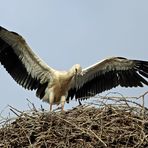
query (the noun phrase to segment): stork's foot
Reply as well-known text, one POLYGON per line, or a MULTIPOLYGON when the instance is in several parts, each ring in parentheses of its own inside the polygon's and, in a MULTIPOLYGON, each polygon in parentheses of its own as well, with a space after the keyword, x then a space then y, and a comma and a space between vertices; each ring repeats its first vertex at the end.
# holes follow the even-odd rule
POLYGON ((63 109, 62 109, 61 107, 61 113, 65 113, 66 112, 63 107, 63 109))

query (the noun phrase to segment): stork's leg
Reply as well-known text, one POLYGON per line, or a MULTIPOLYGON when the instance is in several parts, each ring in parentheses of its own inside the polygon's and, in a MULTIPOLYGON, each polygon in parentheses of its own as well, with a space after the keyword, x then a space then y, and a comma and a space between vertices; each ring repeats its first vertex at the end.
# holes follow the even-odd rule
POLYGON ((52 92, 49 94, 49 99, 50 107, 50 111, 52 111, 52 107, 54 100, 54 96, 52 92))
POLYGON ((65 96, 62 96, 61 99, 61 111, 64 112, 64 107, 66 99, 65 96))
POLYGON ((50 113, 52 110, 52 103, 50 103, 50 113))

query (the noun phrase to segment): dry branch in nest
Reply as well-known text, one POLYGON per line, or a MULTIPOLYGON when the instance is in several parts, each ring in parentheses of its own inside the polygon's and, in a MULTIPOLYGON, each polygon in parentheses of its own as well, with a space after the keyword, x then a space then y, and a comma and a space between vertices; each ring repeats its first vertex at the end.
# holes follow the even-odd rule
POLYGON ((147 111, 144 107, 129 105, 121 104, 117 106, 113 105, 106 105, 99 107, 94 107, 90 105, 80 106, 77 107, 64 113, 56 112, 49 113, 40 111, 20 112, 13 108, 10 109, 18 116, 15 121, 9 123, 5 122, 0 130, 0 147, 32 147, 39 148, 37 147, 46 148, 65 148, 70 147, 79 148, 83 147, 87 148, 112 147, 148 147, 148 115, 147 111), (144 117, 143 114, 143 108, 144 110, 144 117))

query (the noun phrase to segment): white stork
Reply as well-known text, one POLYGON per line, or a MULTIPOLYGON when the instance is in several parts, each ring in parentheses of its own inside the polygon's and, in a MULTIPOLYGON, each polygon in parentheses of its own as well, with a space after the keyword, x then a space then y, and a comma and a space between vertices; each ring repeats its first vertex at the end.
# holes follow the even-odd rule
POLYGON ((121 57, 116 57, 108 58, 89 67, 84 69, 83 70, 79 64, 74 65, 70 70, 66 71, 58 71, 50 67, 37 55, 36 55, 28 45, 22 36, 14 32, 9 31, 2 27, 0 27, 0 61, 1 63, 7 71, 18 84, 29 90, 36 90, 36 96, 50 104, 50 112, 52 109, 52 105, 61 103, 62 110, 63 112, 65 101, 69 102, 69 100, 74 98, 78 99, 86 99, 96 95, 97 94, 106 90, 108 90, 119 85, 123 87, 143 87, 143 84, 148 85, 148 81, 146 80, 148 77, 148 61, 135 60, 131 60, 121 57))

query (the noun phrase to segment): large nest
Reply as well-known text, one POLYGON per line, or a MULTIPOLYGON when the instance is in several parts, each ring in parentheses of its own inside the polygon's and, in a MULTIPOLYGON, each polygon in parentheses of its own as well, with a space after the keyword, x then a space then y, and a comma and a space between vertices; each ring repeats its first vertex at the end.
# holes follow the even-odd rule
POLYGON ((43 147, 52 148, 68 148, 66 147, 73 148, 71 147, 77 148, 86 147, 84 148, 115 147, 148 147, 148 118, 147 109, 143 106, 138 106, 130 105, 126 103, 115 105, 116 104, 109 105, 105 104, 101 106, 96 106, 88 105, 79 106, 75 108, 64 113, 58 112, 52 112, 52 113, 40 111, 21 112, 20 115, 16 109, 12 108, 12 111, 17 114, 18 117, 14 120, 10 122, 10 120, 4 122, 0 131, 0 147, 15 147, 13 148, 22 147, 32 147, 39 148, 37 147, 45 148, 43 147))

